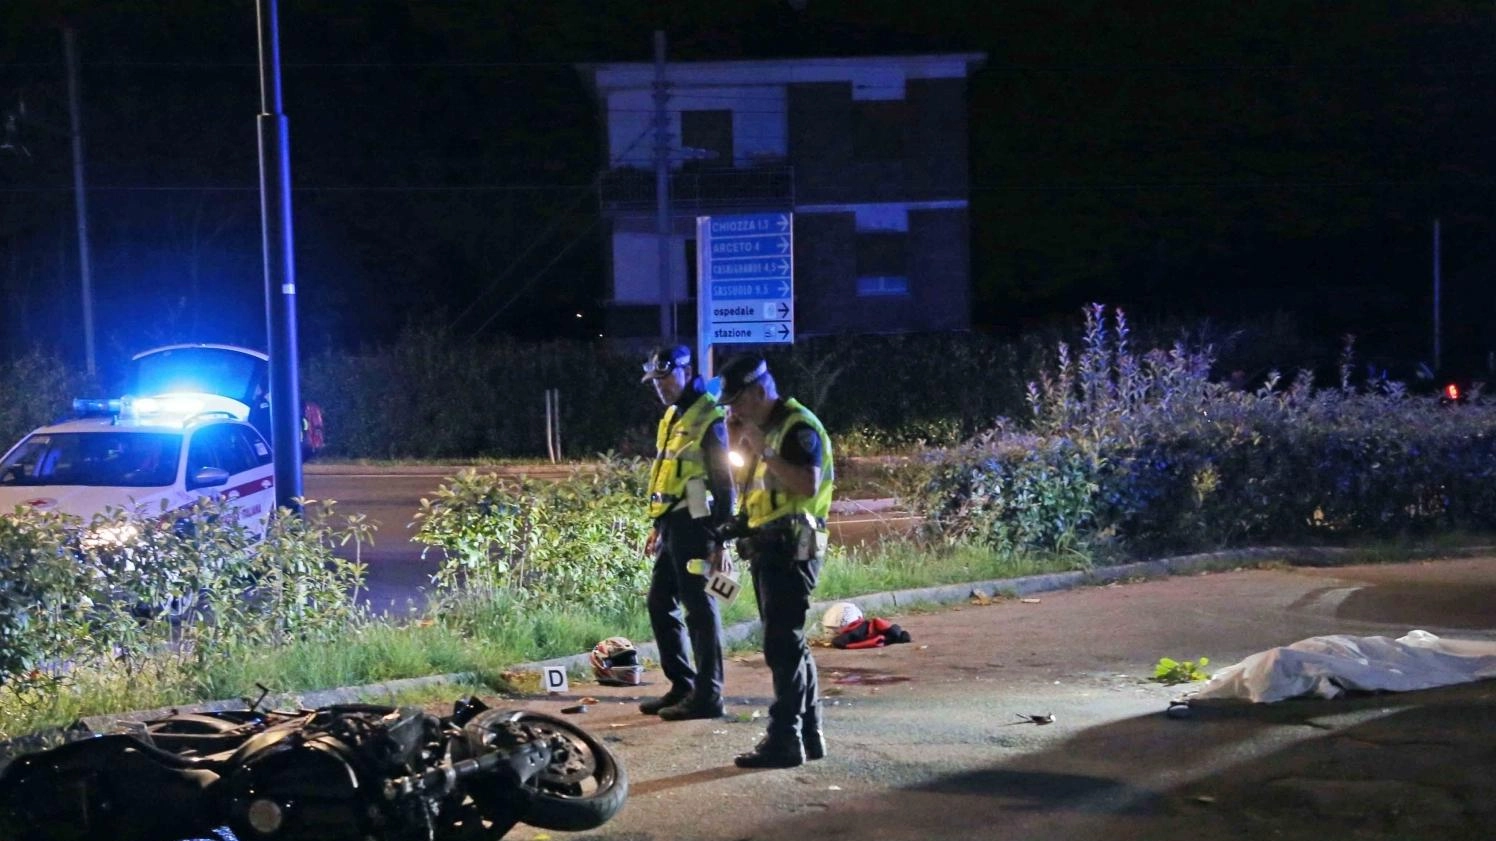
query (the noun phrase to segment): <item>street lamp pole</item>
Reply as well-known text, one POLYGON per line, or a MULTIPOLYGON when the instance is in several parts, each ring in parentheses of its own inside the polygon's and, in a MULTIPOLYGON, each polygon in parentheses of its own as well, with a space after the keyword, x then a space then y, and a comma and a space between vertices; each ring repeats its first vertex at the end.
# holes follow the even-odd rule
POLYGON ((296 313, 296 290, 292 223, 288 120, 282 110, 277 0, 257 0, 261 89, 261 108, 257 119, 262 220, 262 234, 269 355, 272 445, 277 506, 300 511, 296 500, 302 497, 301 404, 299 388, 296 313))
POLYGON ((96 353, 91 275, 91 263, 84 173, 83 144, 79 87, 79 66, 74 28, 66 26, 62 29, 67 73, 72 161, 79 257, 86 373, 91 380, 96 376, 96 353))

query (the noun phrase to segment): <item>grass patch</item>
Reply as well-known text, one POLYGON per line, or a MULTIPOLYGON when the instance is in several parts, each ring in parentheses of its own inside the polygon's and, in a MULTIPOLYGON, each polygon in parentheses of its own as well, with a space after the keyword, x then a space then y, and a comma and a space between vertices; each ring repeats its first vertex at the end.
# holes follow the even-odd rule
POLYGON ((1032 553, 1011 554, 973 545, 964 545, 927 549, 905 541, 886 541, 869 547, 854 547, 831 559, 823 570, 816 594, 818 599, 833 599, 885 591, 1085 569, 1090 565, 1084 557, 1069 555, 1063 556, 1032 553))
POLYGON ((1426 560, 1469 553, 1473 547, 1496 547, 1496 534, 1485 532, 1455 531, 1451 531, 1418 537, 1353 543, 1345 547, 1344 559, 1337 562, 1356 564, 1400 563, 1415 560, 1426 560))
MULTIPOLYGON (((515 602, 448 600, 442 607, 413 620, 368 622, 329 642, 297 642, 213 661, 202 669, 190 671, 183 660, 166 657, 127 669, 117 662, 71 672, 68 685, 51 690, 0 691, 0 739, 45 728, 65 726, 82 717, 254 695, 257 682, 277 692, 300 692, 448 673, 472 673, 478 681, 470 687, 438 686, 402 692, 394 703, 449 701, 461 694, 512 690, 502 675, 513 664, 586 652, 600 639, 619 634, 640 642, 652 638, 641 592, 620 611, 606 616, 579 608, 529 609, 515 602)), ((925 549, 907 541, 889 541, 871 546, 837 550, 825 565, 815 597, 819 600, 848 598, 871 593, 1087 568, 1087 559, 1073 555, 1007 554, 967 545, 925 549)), ((1462 534, 1427 540, 1371 542, 1353 547, 1345 563, 1389 563, 1455 553, 1464 546, 1496 542, 1490 534, 1462 534)), ((758 618, 746 562, 738 562, 745 589, 722 613, 725 626, 758 618)), ((734 654, 759 648, 758 638, 728 646, 734 654)), ((945 609, 937 605, 900 606, 903 614, 945 609)))

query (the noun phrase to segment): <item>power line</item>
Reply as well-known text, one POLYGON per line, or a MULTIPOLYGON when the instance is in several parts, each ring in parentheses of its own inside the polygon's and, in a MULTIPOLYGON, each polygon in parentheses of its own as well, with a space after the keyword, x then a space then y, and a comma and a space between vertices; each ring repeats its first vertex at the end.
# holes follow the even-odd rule
MULTIPOLYGON (((965 188, 972 192, 1035 192, 1134 191, 1202 189, 1329 189, 1375 187, 1484 188, 1496 186, 1496 178, 1461 178, 1457 179, 1366 179, 1227 181, 1146 181, 1127 179, 1119 181, 1040 184, 970 184, 965 188)), ((417 192, 440 193, 487 192, 561 192, 582 191, 581 199, 599 186, 598 178, 585 184, 559 186, 541 185, 505 185, 454 187, 383 187, 379 186, 311 187, 294 188, 294 192, 377 192, 400 193, 417 192)), ((113 186, 88 186, 89 192, 225 192, 229 193, 258 192, 258 187, 194 186, 138 187, 113 186)), ((70 187, 0 187, 0 194, 72 193, 70 187)), ((724 167, 721 171, 751 174, 754 170, 724 167)))
MULTIPOLYGON (((1323 71, 1361 73, 1372 71, 1391 71, 1404 72, 1412 70, 1487 73, 1496 72, 1496 65, 1476 62, 1416 61, 1412 62, 1317 62, 1295 63, 1169 63, 985 64, 974 73, 1074 73, 1085 74, 1126 72, 1147 73, 1282 72, 1323 71)), ((339 62, 284 62, 284 69, 440 69, 575 68, 588 65, 602 67, 628 65, 648 66, 648 62, 580 60, 552 61, 422 61, 400 62, 359 61, 339 62)), ((871 53, 841 59, 801 59, 790 57, 720 59, 698 61, 671 61, 669 67, 686 69, 707 64, 785 64, 808 68, 845 69, 858 63, 887 59, 896 64, 907 56, 871 53)), ((111 69, 202 69, 206 68, 257 69, 256 62, 210 61, 153 61, 103 60, 89 62, 87 66, 111 69)), ((63 68, 58 62, 0 62, 0 68, 63 68)), ((921 55, 954 56, 966 51, 940 51, 921 55)), ((670 79, 674 84, 689 80, 670 79)))
MULTIPOLYGON (((580 206, 582 200, 590 195, 591 191, 600 187, 604 172, 599 172, 582 190, 574 201, 554 217, 551 222, 541 234, 532 238, 526 247, 510 264, 504 271, 488 284, 450 324, 454 328, 484 298, 492 292, 518 268, 526 257, 548 239, 566 217, 580 206)), ((627 154, 649 133, 649 129, 645 129, 621 152, 613 158, 614 163, 627 154)))
MULTIPOLYGON (((442 193, 525 192, 567 192, 594 189, 595 182, 579 184, 557 185, 528 184, 524 185, 406 186, 353 185, 341 186, 305 186, 292 188, 294 193, 352 193, 365 192, 416 193, 421 192, 442 193)), ((193 186, 133 186, 89 185, 88 192, 223 192, 228 193, 259 192, 258 186, 229 186, 215 185, 193 186)), ((72 188, 58 187, 0 187, 0 193, 36 193, 71 192, 72 188)))
POLYGON ((594 217, 590 223, 584 228, 565 246, 550 259, 546 264, 518 289, 514 293, 505 303, 499 306, 474 332, 475 336, 483 331, 488 325, 526 292, 553 266, 583 240, 588 233, 600 223, 602 217, 594 217))

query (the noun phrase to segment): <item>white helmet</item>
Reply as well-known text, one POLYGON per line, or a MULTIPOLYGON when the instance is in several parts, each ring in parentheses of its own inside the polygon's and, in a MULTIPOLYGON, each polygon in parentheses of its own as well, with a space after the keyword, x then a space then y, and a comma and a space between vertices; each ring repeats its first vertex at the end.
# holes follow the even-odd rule
POLYGON ((836 603, 829 607, 823 616, 821 623, 824 629, 831 633, 835 633, 847 625, 862 619, 864 615, 860 608, 854 603, 842 601, 836 603))
POLYGON ((642 683, 643 668, 639 663, 637 650, 631 641, 621 636, 614 636, 599 642, 594 648, 589 659, 594 674, 599 683, 619 685, 638 685, 642 683))

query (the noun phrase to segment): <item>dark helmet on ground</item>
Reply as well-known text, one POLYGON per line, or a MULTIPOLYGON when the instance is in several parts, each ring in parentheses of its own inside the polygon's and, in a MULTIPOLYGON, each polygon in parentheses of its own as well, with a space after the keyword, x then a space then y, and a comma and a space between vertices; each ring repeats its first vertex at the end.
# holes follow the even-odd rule
POLYGON ((746 354, 737 356, 725 363, 720 372, 721 386, 721 395, 719 402, 725 404, 733 402, 749 386, 763 378, 768 372, 767 363, 763 356, 756 354, 746 354))
POLYGON ((655 347, 650 353, 643 364, 644 375, 639 382, 644 383, 667 376, 675 368, 689 366, 692 362, 692 353, 689 347, 681 345, 655 347))

